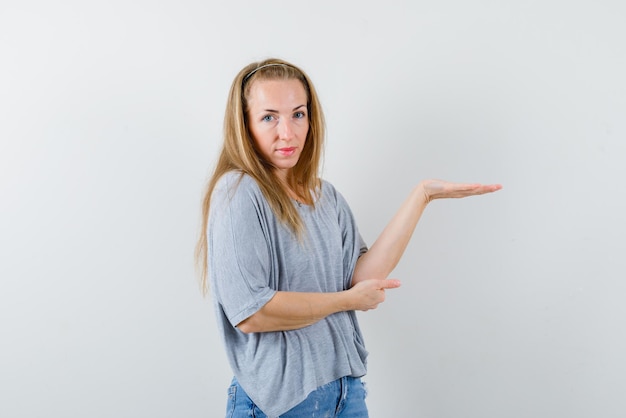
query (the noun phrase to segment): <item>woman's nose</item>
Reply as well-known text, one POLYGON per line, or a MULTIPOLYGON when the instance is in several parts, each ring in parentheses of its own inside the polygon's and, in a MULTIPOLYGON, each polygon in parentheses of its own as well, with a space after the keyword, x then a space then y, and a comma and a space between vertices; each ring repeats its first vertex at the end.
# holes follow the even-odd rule
POLYGON ((291 124, 291 121, 284 119, 279 122, 278 127, 278 133, 279 139, 285 140, 289 140, 293 138, 293 132, 291 124))

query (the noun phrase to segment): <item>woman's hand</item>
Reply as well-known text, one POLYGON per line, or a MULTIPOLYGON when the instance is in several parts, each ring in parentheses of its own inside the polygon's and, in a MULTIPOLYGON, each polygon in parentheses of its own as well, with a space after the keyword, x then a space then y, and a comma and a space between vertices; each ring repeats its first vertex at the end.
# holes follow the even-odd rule
POLYGON ((503 187, 499 184, 485 185, 474 183, 454 183, 441 180, 425 180, 420 183, 427 202, 437 199, 448 198, 462 198, 471 196, 495 192, 503 187))
POLYGON ((347 291, 351 296, 352 301, 351 306, 352 310, 366 311, 372 309, 376 309, 378 305, 385 300, 385 289, 396 288, 400 286, 400 281, 395 279, 368 279, 360 282, 354 285, 351 289, 347 291))

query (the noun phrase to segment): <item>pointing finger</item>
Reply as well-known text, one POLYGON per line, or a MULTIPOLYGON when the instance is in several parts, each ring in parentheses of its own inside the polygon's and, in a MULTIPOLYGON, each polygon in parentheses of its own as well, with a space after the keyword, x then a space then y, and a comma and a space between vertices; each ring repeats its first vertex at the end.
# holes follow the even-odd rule
POLYGON ((381 289, 386 289, 397 288, 401 286, 401 284, 400 280, 394 279, 387 279, 381 281, 381 289))

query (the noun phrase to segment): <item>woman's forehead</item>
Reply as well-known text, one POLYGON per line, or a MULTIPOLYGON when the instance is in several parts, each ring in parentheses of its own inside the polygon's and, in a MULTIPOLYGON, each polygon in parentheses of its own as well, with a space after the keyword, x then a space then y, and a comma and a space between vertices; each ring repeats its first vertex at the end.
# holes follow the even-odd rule
POLYGON ((307 95, 301 81, 297 79, 262 79, 254 81, 250 88, 248 99, 249 107, 284 106, 307 104, 307 95))

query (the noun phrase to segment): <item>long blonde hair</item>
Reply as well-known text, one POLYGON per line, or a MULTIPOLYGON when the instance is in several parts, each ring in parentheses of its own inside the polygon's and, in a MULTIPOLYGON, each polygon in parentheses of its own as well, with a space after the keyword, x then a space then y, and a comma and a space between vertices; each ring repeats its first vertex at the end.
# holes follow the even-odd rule
POLYGON ((224 140, 218 161, 207 185, 202 206, 202 222, 200 234, 195 251, 195 257, 200 276, 200 286, 204 295, 208 290, 208 250, 207 233, 208 219, 211 203, 211 196, 217 182, 221 176, 230 171, 237 171, 250 176, 256 181, 277 218, 291 229, 298 238, 302 236, 304 228, 302 221, 286 189, 291 188, 305 204, 314 205, 314 198, 319 193, 320 185, 319 172, 321 164, 325 134, 324 117, 317 94, 309 77, 299 68, 283 60, 273 58, 247 65, 239 72, 232 83, 228 98, 224 121, 224 140), (303 150, 297 163, 289 172, 286 185, 281 182, 275 174, 272 166, 255 148, 248 126, 247 116, 250 88, 256 80, 282 80, 297 79, 301 81, 307 95, 307 110, 309 121, 309 129, 303 150))

